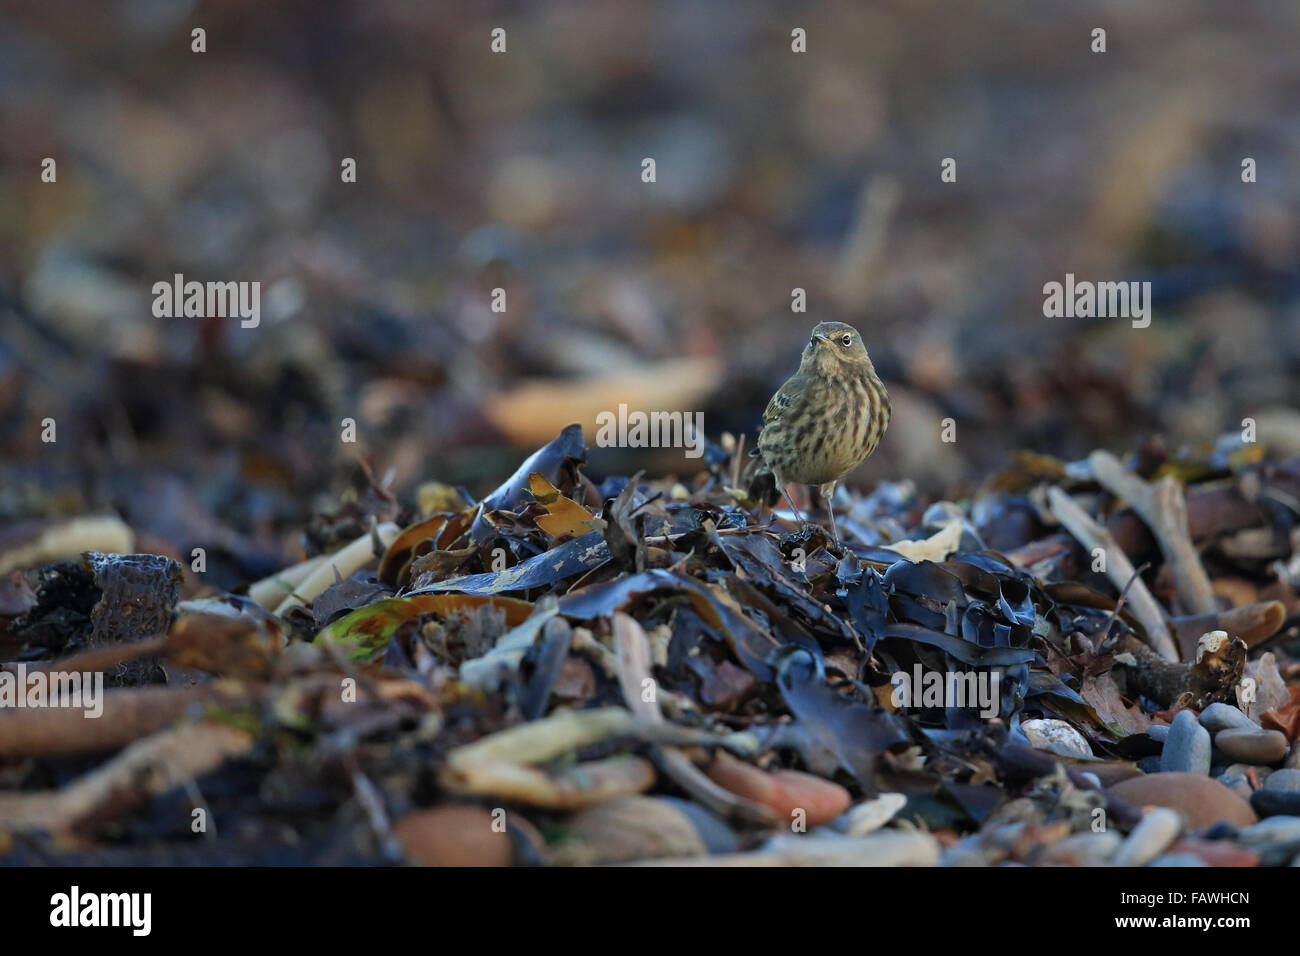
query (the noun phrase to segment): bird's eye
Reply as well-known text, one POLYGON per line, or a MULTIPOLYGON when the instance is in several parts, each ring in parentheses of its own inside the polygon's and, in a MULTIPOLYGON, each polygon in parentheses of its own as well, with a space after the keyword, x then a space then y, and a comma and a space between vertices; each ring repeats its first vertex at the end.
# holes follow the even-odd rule
POLYGON ((852 334, 846 333, 842 338, 842 343, 845 348, 849 347, 852 343, 852 334))

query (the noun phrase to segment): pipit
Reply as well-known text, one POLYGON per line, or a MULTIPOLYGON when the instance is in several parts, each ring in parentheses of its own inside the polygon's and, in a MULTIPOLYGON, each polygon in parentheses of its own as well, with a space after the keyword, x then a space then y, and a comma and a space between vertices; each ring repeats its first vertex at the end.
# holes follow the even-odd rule
POLYGON ((827 506, 834 543, 839 543, 831 499, 837 482, 860 464, 875 450, 889 423, 892 408, 884 385, 877 375, 861 337, 855 328, 840 322, 823 322, 814 327, 796 373, 781 386, 766 408, 755 454, 763 459, 756 475, 769 471, 799 521, 806 529, 807 523, 789 495, 787 486, 790 482, 818 486, 827 506))

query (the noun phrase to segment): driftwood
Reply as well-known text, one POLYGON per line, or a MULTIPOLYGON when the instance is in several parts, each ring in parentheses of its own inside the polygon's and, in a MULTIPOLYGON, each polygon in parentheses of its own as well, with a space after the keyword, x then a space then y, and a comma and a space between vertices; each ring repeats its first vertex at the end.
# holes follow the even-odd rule
POLYGON ((1134 615, 1144 628, 1155 652, 1166 661, 1177 662, 1179 658, 1164 611, 1136 572, 1128 558, 1115 542, 1109 531, 1096 522, 1060 488, 1054 486, 1048 489, 1049 501, 1054 514, 1087 551, 1100 547, 1106 555, 1106 573, 1121 593, 1128 587, 1127 602, 1134 615))
POLYGON ((1195 659, 1188 663, 1170 662, 1162 659, 1149 648, 1128 634, 1121 634, 1114 647, 1118 655, 1131 654, 1131 664, 1117 655, 1115 674, 1128 683, 1123 689, 1128 696, 1144 695, 1166 709, 1190 707, 1200 710, 1214 701, 1232 701, 1234 688, 1241 680, 1247 649, 1243 641, 1231 638, 1222 630, 1203 634, 1198 642, 1195 659))
POLYGON ((1113 455, 1104 451, 1095 451, 1088 457, 1095 479, 1111 493, 1126 501, 1151 529, 1170 568, 1179 600, 1191 614, 1211 614, 1218 609, 1211 584, 1189 534, 1187 508, 1181 484, 1169 476, 1154 483, 1148 483, 1127 471, 1113 455))

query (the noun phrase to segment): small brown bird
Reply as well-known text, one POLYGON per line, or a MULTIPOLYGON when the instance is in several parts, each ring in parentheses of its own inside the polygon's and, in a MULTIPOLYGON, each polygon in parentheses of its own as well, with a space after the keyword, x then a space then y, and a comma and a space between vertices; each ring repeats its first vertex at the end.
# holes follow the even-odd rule
POLYGON ((768 404, 754 454, 759 455, 803 527, 808 525, 786 490, 789 482, 819 486, 827 506, 834 543, 839 543, 831 499, 837 481, 858 466, 875 450, 889 423, 891 414, 890 400, 857 330, 843 322, 822 322, 813 328, 810 340, 803 351, 798 371, 782 385, 768 404))

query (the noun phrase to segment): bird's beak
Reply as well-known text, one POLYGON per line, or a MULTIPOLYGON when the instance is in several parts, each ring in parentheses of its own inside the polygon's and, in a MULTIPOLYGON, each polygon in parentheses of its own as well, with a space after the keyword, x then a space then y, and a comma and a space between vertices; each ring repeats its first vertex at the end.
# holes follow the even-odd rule
POLYGON ((821 334, 817 334, 813 336, 817 341, 821 345, 826 345, 830 343, 830 339, 828 336, 821 334))

